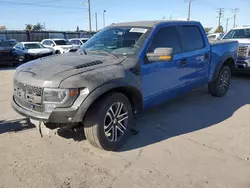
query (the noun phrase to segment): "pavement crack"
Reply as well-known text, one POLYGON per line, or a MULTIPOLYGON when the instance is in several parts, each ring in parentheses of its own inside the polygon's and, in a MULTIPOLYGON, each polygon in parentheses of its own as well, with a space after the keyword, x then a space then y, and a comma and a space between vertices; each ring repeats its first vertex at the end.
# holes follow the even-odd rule
POLYGON ((123 174, 126 169, 127 169, 135 163, 136 163, 141 156, 142 154, 143 149, 140 149, 137 155, 136 156, 135 160, 132 162, 130 161, 124 165, 124 168, 119 172, 117 176, 114 177, 109 187, 109 188, 113 188, 112 187, 114 183, 118 178, 119 177, 123 174))
POLYGON ((180 136, 181 138, 192 142, 196 144, 201 145, 205 147, 216 151, 232 157, 237 158, 235 159, 246 161, 246 160, 236 155, 233 155, 222 150, 223 149, 218 149, 208 145, 194 140, 189 138, 183 137, 185 136, 180 136))

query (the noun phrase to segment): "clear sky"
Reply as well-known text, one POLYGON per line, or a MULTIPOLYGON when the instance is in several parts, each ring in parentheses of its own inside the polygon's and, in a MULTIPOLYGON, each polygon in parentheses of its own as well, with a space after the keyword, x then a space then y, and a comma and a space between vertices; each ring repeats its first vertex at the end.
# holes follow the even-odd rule
MULTIPOLYGON (((77 25, 81 29, 88 30, 88 19, 87 0, 8 0, 0 0, 0 25, 5 25, 9 29, 24 29, 26 24, 34 24, 38 22, 43 23, 45 22, 47 29, 56 30, 76 30, 77 25)), ((106 10, 106 25, 112 23, 128 21, 153 20, 158 20, 163 18, 168 19, 172 14, 172 19, 182 19, 187 17, 188 3, 183 0, 122 0, 91 0, 92 28, 95 28, 94 15, 96 11, 98 15, 98 28, 103 27, 103 10, 106 10)), ((224 17, 221 22, 224 28, 226 24, 225 18, 230 18, 229 23, 229 28, 233 27, 233 16, 232 9, 239 8, 239 12, 237 14, 237 26, 250 25, 250 0, 193 0, 191 11, 191 19, 200 21, 204 27, 212 27, 215 29, 218 24, 218 13, 216 12, 218 8, 224 8, 224 17)))

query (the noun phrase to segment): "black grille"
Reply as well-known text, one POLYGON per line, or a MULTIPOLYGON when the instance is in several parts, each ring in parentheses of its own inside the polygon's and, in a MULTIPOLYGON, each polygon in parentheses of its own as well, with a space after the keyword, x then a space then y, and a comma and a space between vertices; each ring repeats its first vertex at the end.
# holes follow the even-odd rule
POLYGON ((21 106, 27 109, 42 113, 44 110, 43 106, 42 104, 38 105, 39 104, 33 104, 16 96, 14 96, 15 101, 21 106))
POLYGON ((87 63, 80 65, 79 65, 74 68, 78 69, 92 66, 104 63, 101 61, 92 61, 94 62, 87 63))
POLYGON ((39 112, 43 112, 44 110, 42 103, 42 96, 43 88, 35 86, 31 86, 26 84, 21 83, 14 79, 14 98, 17 103, 21 106, 27 109, 39 112), (36 101, 31 99, 32 95, 35 99, 36 97, 36 101), (28 96, 30 97, 27 97, 28 96), (33 101, 35 102, 32 102, 33 101))
POLYGON ((238 51, 238 56, 240 57, 247 58, 248 56, 248 46, 239 46, 238 51))

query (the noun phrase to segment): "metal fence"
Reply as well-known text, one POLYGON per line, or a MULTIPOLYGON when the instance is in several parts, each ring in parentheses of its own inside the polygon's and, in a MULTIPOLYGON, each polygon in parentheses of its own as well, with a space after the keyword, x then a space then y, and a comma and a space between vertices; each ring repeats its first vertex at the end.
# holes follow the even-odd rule
POLYGON ((91 37, 91 36, 96 33, 82 32, 76 32, 58 31, 33 31, 15 30, 0 30, 0 40, 4 40, 15 39, 18 41, 40 41, 44 39, 53 38, 69 39, 72 38, 87 38, 91 37))

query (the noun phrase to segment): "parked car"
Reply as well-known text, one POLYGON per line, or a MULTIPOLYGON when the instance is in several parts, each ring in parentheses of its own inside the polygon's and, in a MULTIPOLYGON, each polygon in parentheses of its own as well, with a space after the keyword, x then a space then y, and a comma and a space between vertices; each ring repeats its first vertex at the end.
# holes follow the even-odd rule
POLYGON ((64 39, 45 39, 43 40, 42 40, 41 44, 48 48, 50 48, 54 49, 54 50, 56 54, 60 54, 68 52, 72 49, 73 49, 73 46, 68 40, 64 39))
POLYGON ((236 71, 239 72, 250 73, 250 26, 243 26, 245 27, 241 27, 235 28, 229 31, 222 39, 223 40, 232 40, 237 41, 239 42, 238 55, 238 59, 236 65, 236 71))
POLYGON ((87 138, 92 145, 105 150, 113 150, 121 146, 129 136, 133 123, 134 116, 146 109, 162 103, 184 93, 207 84, 210 92, 213 96, 222 97, 227 93, 230 85, 231 75, 237 55, 238 41, 220 41, 210 44, 203 28, 199 22, 175 21, 146 21, 127 23, 113 24, 100 31, 82 46, 78 51, 31 62, 18 68, 14 76, 14 93, 12 103, 13 108, 19 113, 27 117, 42 131, 41 126, 52 128, 68 127, 73 129, 82 123, 87 138))
POLYGON ((25 62, 39 58, 48 56, 53 55, 53 51, 51 49, 47 48, 46 48, 41 44, 38 42, 18 42, 14 47, 14 48, 18 54, 24 54, 24 60, 25 62))
POLYGON ((214 34, 210 34, 206 37, 208 37, 208 40, 220 40, 224 35, 224 33, 212 33, 214 34))
POLYGON ((16 66, 17 65, 21 62, 23 61, 24 56, 20 55, 19 56, 13 47, 16 43, 16 41, 14 40, 3 40, 5 41, 0 41, 0 64, 8 65, 12 65, 16 66))
POLYGON ((89 38, 72 38, 74 39, 70 39, 69 42, 73 45, 78 46, 76 47, 80 48, 80 46, 87 42, 89 38))

